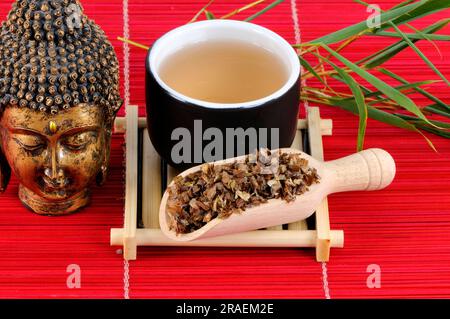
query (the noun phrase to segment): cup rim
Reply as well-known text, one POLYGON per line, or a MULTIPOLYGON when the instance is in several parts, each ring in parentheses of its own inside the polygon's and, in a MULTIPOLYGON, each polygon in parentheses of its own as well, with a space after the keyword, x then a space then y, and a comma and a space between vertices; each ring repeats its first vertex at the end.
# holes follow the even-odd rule
POLYGON ((267 28, 248 22, 233 20, 205 20, 184 25, 176 28, 168 32, 159 38, 149 50, 146 60, 147 72, 150 72, 158 84, 173 97, 183 102, 210 109, 228 109, 251 108, 260 106, 284 96, 293 86, 297 84, 298 80, 301 75, 301 68, 299 59, 294 49, 282 36, 267 28), (180 34, 210 27, 219 25, 226 27, 236 27, 259 33, 263 33, 269 36, 282 47, 286 49, 286 53, 289 58, 289 63, 292 67, 288 78, 285 83, 281 88, 269 95, 262 98, 240 103, 221 103, 204 101, 187 96, 175 90, 165 83, 161 78, 156 70, 159 47, 166 41, 180 34))

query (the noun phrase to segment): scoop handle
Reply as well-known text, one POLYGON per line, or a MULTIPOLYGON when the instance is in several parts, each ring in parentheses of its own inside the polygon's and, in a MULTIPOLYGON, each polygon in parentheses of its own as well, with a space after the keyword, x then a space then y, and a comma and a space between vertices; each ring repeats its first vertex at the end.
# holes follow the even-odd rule
POLYGON ((350 191, 368 191, 379 190, 384 188, 391 184, 395 176, 396 168, 395 161, 389 153, 381 149, 375 149, 366 150, 337 160, 331 161, 326 163, 326 167, 331 170, 333 177, 331 180, 331 193, 350 191))

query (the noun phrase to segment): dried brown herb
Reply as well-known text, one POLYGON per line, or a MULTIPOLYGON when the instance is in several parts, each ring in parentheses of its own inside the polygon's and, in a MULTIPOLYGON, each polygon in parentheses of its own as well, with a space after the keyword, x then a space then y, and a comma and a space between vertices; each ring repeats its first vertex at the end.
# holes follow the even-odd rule
POLYGON ((270 199, 276 199, 280 198, 289 202, 294 200, 296 196, 307 192, 312 184, 319 183, 319 178, 316 169, 308 167, 308 161, 299 154, 273 153, 267 150, 262 150, 256 154, 247 156, 244 161, 220 165, 204 164, 200 170, 183 178, 178 176, 168 190, 169 194, 166 210, 170 220, 169 227, 178 233, 189 233, 199 229, 215 218, 226 218, 233 214, 241 213, 250 207, 256 206, 266 202, 270 199))

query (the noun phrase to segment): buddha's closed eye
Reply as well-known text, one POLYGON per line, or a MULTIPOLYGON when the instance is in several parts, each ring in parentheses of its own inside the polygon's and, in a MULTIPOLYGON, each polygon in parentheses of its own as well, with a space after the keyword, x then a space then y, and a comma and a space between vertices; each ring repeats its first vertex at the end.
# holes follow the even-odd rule
POLYGON ((39 137, 38 136, 26 135, 19 134, 14 137, 15 142, 18 144, 26 151, 35 155, 41 151, 43 150, 46 145, 46 142, 39 137))
POLYGON ((86 132, 81 132, 68 136, 64 137, 62 144, 63 144, 65 148, 69 149, 71 151, 79 151, 83 150, 90 144, 96 141, 97 137, 97 132, 93 131, 84 131, 86 132))

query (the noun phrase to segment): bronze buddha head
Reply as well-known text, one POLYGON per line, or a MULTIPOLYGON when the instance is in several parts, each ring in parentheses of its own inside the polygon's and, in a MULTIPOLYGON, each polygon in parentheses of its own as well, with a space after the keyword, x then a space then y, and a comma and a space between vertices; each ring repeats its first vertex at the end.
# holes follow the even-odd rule
POLYGON ((6 189, 11 170, 20 181, 19 196, 23 204, 38 214, 51 215, 69 214, 87 205, 89 201, 89 186, 95 179, 100 186, 105 180, 109 159, 112 126, 117 112, 122 104, 119 91, 119 65, 113 48, 102 30, 84 14, 78 0, 19 0, 14 3, 7 20, 1 26, 0 47, 0 192, 6 189))

